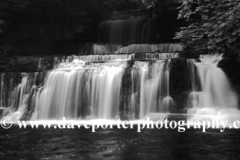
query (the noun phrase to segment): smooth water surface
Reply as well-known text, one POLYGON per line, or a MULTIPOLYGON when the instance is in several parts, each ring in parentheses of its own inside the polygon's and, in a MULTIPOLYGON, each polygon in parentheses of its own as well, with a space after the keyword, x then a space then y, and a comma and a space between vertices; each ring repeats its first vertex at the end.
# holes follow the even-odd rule
POLYGON ((240 160, 240 130, 226 130, 222 133, 216 129, 208 129, 206 133, 204 133, 200 130, 189 129, 182 133, 177 132, 177 130, 167 129, 145 129, 139 134, 136 129, 126 129, 128 130, 113 128, 115 129, 99 129, 93 134, 90 129, 82 129, 66 130, 56 129, 18 129, 16 126, 8 130, 0 129, 0 159, 10 159, 33 160, 37 159, 46 160, 59 160, 92 159, 115 160, 129 159, 144 160, 156 159, 167 160, 186 160, 203 159, 240 160))

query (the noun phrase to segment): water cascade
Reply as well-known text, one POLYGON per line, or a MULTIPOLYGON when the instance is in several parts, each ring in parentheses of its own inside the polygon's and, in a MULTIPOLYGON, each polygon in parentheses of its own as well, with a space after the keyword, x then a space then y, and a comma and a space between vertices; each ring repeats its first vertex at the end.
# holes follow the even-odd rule
MULTIPOLYGON (((16 64, 29 68, 27 64, 32 64, 32 70, 41 71, 43 72, 23 73, 0 73, 0 116, 9 116, 14 120, 22 119, 23 120, 58 120, 64 117, 75 120, 84 119, 143 119, 149 115, 171 114, 174 113, 187 114, 189 119, 199 119, 200 116, 206 116, 203 118, 216 117, 227 117, 231 114, 240 115, 238 109, 238 98, 225 74, 218 66, 218 62, 222 59, 222 55, 201 55, 199 60, 188 59, 182 58, 179 52, 183 51, 183 46, 180 44, 165 43, 161 44, 152 44, 159 42, 160 34, 156 30, 155 20, 157 19, 155 12, 150 15, 145 13, 138 17, 134 14, 128 14, 124 15, 123 12, 116 12, 112 15, 111 20, 102 22, 99 27, 99 41, 102 44, 94 44, 90 43, 82 45, 79 49, 79 55, 63 56, 35 57, 31 59, 28 57, 20 57, 16 58, 16 64)), ((15 68, 13 70, 22 71, 15 68)))
POLYGON ((100 38, 102 42, 114 44, 129 44, 144 43, 148 43, 151 41, 153 24, 154 20, 152 19, 147 19, 139 17, 140 18, 136 18, 124 20, 111 20, 105 21, 100 24, 100 38))
MULTIPOLYGON (((101 63, 96 62, 90 63, 80 60, 78 56, 69 56, 68 58, 56 65, 55 69, 45 74, 45 83, 41 77, 41 84, 37 77, 41 73, 29 74, 21 74, 22 81, 12 90, 15 94, 10 98, 11 104, 8 104, 9 110, 4 110, 3 116, 11 116, 14 120, 21 119, 46 120, 53 119, 61 119, 65 117, 69 119, 113 119, 125 117, 129 119, 135 119, 142 118, 148 114, 153 113, 169 113, 169 106, 173 104, 173 100, 169 93, 169 75, 170 69, 169 65, 171 61, 170 59, 162 60, 153 59, 149 61, 127 60, 114 60, 101 63), (126 76, 126 72, 130 69, 130 77, 126 76), (127 85, 131 83, 131 87, 125 87, 126 81, 128 81, 127 85), (128 104, 124 106, 126 99, 128 104), (18 105, 12 105, 16 103, 18 105)), ((1 93, 4 91, 1 87, 1 93)))
POLYGON ((71 65, 67 64, 59 65, 60 67, 50 73, 47 80, 44 88, 40 95, 36 110, 38 114, 37 118, 42 119, 60 119, 64 116, 68 118, 74 119, 83 118, 87 116, 109 119, 117 115, 117 109, 112 108, 115 106, 117 107, 119 102, 119 98, 121 79, 122 72, 123 68, 122 64, 110 64, 98 65, 87 67, 80 63, 76 64, 76 59, 71 65))
POLYGON ((132 88, 129 88, 132 93, 131 97, 137 98, 131 102, 124 110, 121 106, 122 97, 124 97, 123 93, 121 93, 122 87, 124 70, 127 68, 128 64, 124 61, 116 61, 113 63, 96 63, 88 65, 85 65, 83 61, 75 60, 70 63, 63 63, 58 65, 58 68, 53 71, 49 74, 43 90, 41 91, 33 119, 61 119, 62 117, 66 117, 70 119, 90 119, 94 118, 109 119, 119 118, 120 112, 124 112, 129 118, 133 118, 137 117, 142 118, 147 114, 153 112, 168 112, 169 101, 173 101, 169 95, 169 89, 168 85, 169 71, 168 65, 171 60, 161 61, 151 64, 148 62, 134 62, 132 69, 132 86, 137 80, 139 85, 132 88), (140 105, 139 114, 134 108, 140 105), (132 117, 129 115, 136 115, 132 117))
POLYGON ((123 47, 118 49, 115 53, 119 54, 124 53, 151 53, 155 52, 164 53, 172 53, 182 51, 183 49, 182 45, 178 44, 164 43, 166 44, 134 44, 123 47))
POLYGON ((215 118, 224 120, 231 115, 233 118, 236 117, 231 114, 238 116, 240 112, 237 110, 238 106, 238 99, 236 93, 232 89, 228 79, 223 71, 217 66, 219 61, 222 59, 222 55, 205 55, 200 57, 201 62, 198 62, 190 60, 191 66, 192 75, 191 79, 192 83, 192 91, 189 95, 189 102, 188 104, 189 108, 187 113, 190 119, 198 119, 202 116, 201 118, 206 119, 215 118), (195 66, 195 71, 193 70, 195 66))
POLYGON ((108 44, 103 45, 93 44, 92 48, 93 50, 93 54, 100 54, 109 53, 113 53, 122 47, 120 46, 122 45, 108 44))
POLYGON ((17 120, 23 118, 31 118, 33 111, 34 113, 35 106, 36 94, 39 87, 41 87, 44 82, 44 78, 46 74, 45 72, 36 72, 34 73, 1 73, 1 95, 0 99, 1 105, 0 114, 2 111, 2 116, 7 116, 5 115, 11 116, 13 120, 17 120))
POLYGON ((97 62, 106 62, 118 60, 156 60, 160 59, 177 58, 179 54, 175 53, 146 53, 142 54, 138 53, 136 53, 131 54, 118 54, 100 55, 89 55, 73 56, 61 57, 63 58, 55 57, 54 60, 54 65, 56 69, 60 63, 68 63, 73 60, 76 59, 83 61, 86 63, 97 62))

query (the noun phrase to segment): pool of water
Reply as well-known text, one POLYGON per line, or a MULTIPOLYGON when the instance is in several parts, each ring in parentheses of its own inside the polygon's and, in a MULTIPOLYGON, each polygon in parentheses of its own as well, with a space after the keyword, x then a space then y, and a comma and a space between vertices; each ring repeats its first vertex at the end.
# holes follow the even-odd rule
POLYGON ((31 129, 30 127, 26 129, 20 129, 16 126, 8 130, 0 129, 0 159, 2 160, 6 159, 37 160, 66 160, 85 159, 120 160, 130 159, 133 160, 149 160, 153 159, 160 160, 177 160, 181 159, 186 160, 203 159, 240 160, 240 130, 232 129, 226 129, 223 133, 216 129, 209 129, 204 134, 201 129, 188 129, 184 132, 180 134, 177 130, 169 129, 143 129, 141 133, 137 132, 137 127, 134 129, 117 129, 116 127, 112 129, 99 129, 94 133, 87 129, 49 129, 31 129))

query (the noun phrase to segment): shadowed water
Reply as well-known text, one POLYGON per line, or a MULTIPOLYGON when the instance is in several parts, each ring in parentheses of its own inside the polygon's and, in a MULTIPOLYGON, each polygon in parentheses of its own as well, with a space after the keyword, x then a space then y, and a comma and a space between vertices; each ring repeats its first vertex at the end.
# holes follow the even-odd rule
POLYGON ((239 151, 240 145, 240 130, 226 130, 222 133, 218 130, 208 129, 206 133, 202 133, 201 130, 188 129, 184 133, 180 133, 176 130, 168 129, 145 129, 139 134, 136 129, 126 129, 128 130, 113 128, 115 129, 99 129, 94 133, 86 129, 63 130, 57 129, 34 129, 29 128, 20 130, 16 126, 8 130, 0 129, 0 159, 16 159, 33 160, 37 159, 46 160, 59 160, 92 159, 115 160, 129 159, 144 160, 158 159, 165 160, 177 160, 181 159, 185 160, 204 159, 238 160, 240 157, 239 151))

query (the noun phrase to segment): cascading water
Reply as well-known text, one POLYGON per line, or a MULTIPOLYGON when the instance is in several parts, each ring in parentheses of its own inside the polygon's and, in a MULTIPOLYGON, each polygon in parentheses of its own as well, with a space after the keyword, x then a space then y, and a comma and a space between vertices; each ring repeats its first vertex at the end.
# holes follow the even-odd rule
POLYGON ((160 62, 149 65, 148 63, 142 63, 142 62, 134 64, 134 68, 137 68, 137 70, 133 70, 133 72, 138 72, 140 84, 140 87, 138 92, 140 92, 140 109, 139 118, 143 118, 146 115, 150 113, 157 113, 155 112, 167 113, 168 111, 169 103, 166 103, 167 100, 172 101, 172 99, 169 94, 169 69, 168 67, 169 61, 160 61, 160 62))
MULTIPOLYGON (((70 62, 75 59, 76 59, 88 62, 98 62, 100 61, 105 62, 113 60, 154 60, 163 59, 174 58, 178 58, 179 56, 178 52, 182 50, 182 46, 178 44, 171 44, 165 43, 167 44, 142 44, 140 45, 136 44, 127 46, 120 48, 114 52, 109 52, 107 51, 103 53, 104 49, 98 52, 93 52, 96 54, 92 55, 79 55, 63 57, 55 57, 53 61, 54 65, 53 63, 54 68, 57 68, 60 63, 70 62), (100 53, 102 54, 97 54, 100 53)), ((106 46, 98 45, 93 45, 93 48, 97 46, 97 48, 103 48, 107 46, 114 46, 116 47, 118 45, 104 45, 106 46)))
POLYGON ((2 73, 1 76, 1 98, 0 96, 1 106, 2 113, 0 116, 5 116, 7 115, 12 117, 12 120, 17 120, 21 118, 30 118, 35 107, 35 102, 38 85, 40 87, 44 82, 45 73, 43 72, 37 72, 35 73, 2 73))
POLYGON ((178 44, 173 44, 168 43, 164 44, 134 44, 120 48, 116 51, 114 52, 118 54, 125 53, 151 53, 155 52, 164 53, 172 53, 182 51, 183 49, 182 45, 178 44))
POLYGON ((110 44, 102 45, 94 44, 92 48, 93 48, 93 53, 96 54, 112 53, 114 53, 116 51, 121 48, 121 45, 110 44))
MULTIPOLYGON (((231 88, 231 86, 225 74, 221 69, 217 67, 218 63, 222 58, 221 55, 209 55, 205 56, 200 56, 201 62, 196 62, 192 60, 189 61, 191 73, 192 77, 191 76, 192 84, 192 91, 189 96, 189 104, 188 102, 189 108, 187 113, 190 119, 199 119, 201 115, 204 120, 205 119, 216 118, 225 120, 230 114, 234 114, 238 117, 240 112, 237 110, 238 106, 238 99, 236 94, 231 88)), ((231 115, 232 119, 236 116, 231 115)))
MULTIPOLYGON (((24 119, 40 120, 59 119, 63 117, 70 119, 114 119, 118 118, 137 119, 141 119, 155 113, 170 113, 169 107, 174 107, 176 104, 171 96, 170 85, 171 60, 166 55, 166 53, 162 53, 160 57, 152 56, 156 53, 149 54, 145 53, 145 57, 149 56, 149 59, 141 60, 137 60, 137 54, 131 57, 121 57, 121 55, 111 55, 113 59, 99 62, 90 57, 87 62, 83 56, 70 56, 65 59, 55 59, 55 69, 51 71, 47 75, 44 73, 38 73, 18 74, 18 76, 12 77, 6 73, 1 74, 1 115, 6 116, 10 116, 13 120, 24 119), (45 84, 44 77, 46 78, 45 84)), ((239 114, 236 94, 232 90, 225 74, 217 65, 218 61, 221 60, 221 56, 216 55, 211 57, 201 56, 201 62, 192 60, 188 60, 189 72, 191 76, 192 91, 189 95, 189 99, 187 104, 188 108, 187 114, 189 119, 199 119, 199 115, 207 117, 226 117, 225 113, 231 113, 231 117, 239 118, 239 114)), ((100 55, 91 55, 93 57, 100 55)))
MULTIPOLYGON (((109 63, 85 65, 83 61, 75 60, 73 62, 60 64, 58 68, 51 72, 48 77, 44 88, 39 95, 38 102, 33 119, 60 119, 64 117, 71 119, 88 118, 95 118, 110 119, 119 117, 121 98, 121 85, 122 83, 124 70, 127 64, 121 61, 116 61, 113 63, 109 63)), ((139 94, 139 99, 134 99, 127 108, 135 108, 136 105, 140 106, 139 118, 142 118, 146 115, 152 112, 168 112, 168 102, 172 100, 169 95, 169 89, 168 85, 169 71, 168 65, 169 61, 159 61, 161 62, 154 63, 150 65, 149 62, 134 62, 132 73, 133 84, 136 80, 140 82, 136 90, 132 90, 132 96, 139 94)), ((129 115, 136 114, 135 110, 130 111, 129 115)))
POLYGON ((177 58, 178 56, 178 54, 176 53, 152 53, 136 54, 132 53, 134 54, 126 54, 108 55, 95 55, 71 56, 64 58, 61 59, 61 60, 57 57, 55 57, 54 64, 55 67, 53 68, 57 68, 58 66, 58 64, 62 63, 69 62, 69 59, 76 59, 84 61, 87 63, 96 62, 106 62, 118 60, 156 60, 160 59, 177 58))
POLYGON ((101 41, 108 43, 117 44, 126 44, 145 43, 151 41, 152 35, 153 20, 151 19, 147 19, 139 17, 140 18, 136 18, 124 20, 116 20, 110 21, 112 20, 102 22, 100 25, 100 37, 101 41))
POLYGON ((79 60, 79 57, 69 57, 69 59, 64 62, 58 64, 56 68, 48 73, 44 85, 39 87, 36 86, 36 78, 37 74, 32 78, 31 74, 26 74, 22 75, 22 81, 17 88, 19 95, 17 94, 10 100, 19 102, 16 108, 4 113, 5 117, 7 115, 13 118, 13 120, 22 119, 42 120, 57 119, 61 119, 65 117, 69 119, 115 119, 124 116, 130 119, 142 118, 151 113, 168 113, 169 105, 173 104, 173 100, 169 94, 169 73, 170 71, 169 64, 171 60, 155 60, 147 61, 123 60, 107 61, 104 63, 88 63, 85 61, 79 60), (129 82, 131 83, 132 87, 126 89, 132 93, 129 96, 129 104, 123 108, 124 95, 123 86, 127 76, 124 77, 125 71, 131 67, 131 77, 129 82), (74 60, 70 62, 73 58, 74 60))
POLYGON ((87 67, 77 60, 75 60, 70 64, 60 64, 59 67, 50 73, 46 82, 46 84, 42 92, 40 93, 39 102, 36 109, 37 115, 34 116, 38 119, 60 119, 63 117, 74 119, 84 118, 88 116, 99 118, 109 119, 115 117, 117 114, 117 109, 114 107, 118 107, 122 72, 123 70, 123 64, 110 64, 96 65, 87 67))

